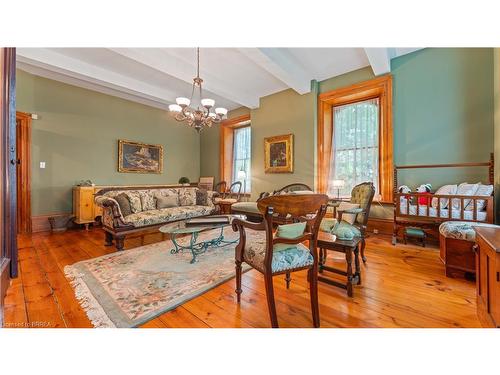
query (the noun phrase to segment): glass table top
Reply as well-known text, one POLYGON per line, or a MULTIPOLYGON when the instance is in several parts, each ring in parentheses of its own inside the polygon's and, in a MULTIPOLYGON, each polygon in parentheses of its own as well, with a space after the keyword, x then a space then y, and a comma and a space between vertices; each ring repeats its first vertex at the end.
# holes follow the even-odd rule
MULTIPOLYGON (((160 232, 170 234, 186 234, 195 233, 207 230, 219 228, 231 225, 233 219, 237 218, 243 220, 247 219, 245 215, 217 215, 217 217, 224 216, 229 218, 229 223, 211 223, 195 225, 187 225, 186 222, 189 219, 169 223, 159 228, 160 232)), ((209 216, 206 218, 215 217, 213 216, 209 216)))

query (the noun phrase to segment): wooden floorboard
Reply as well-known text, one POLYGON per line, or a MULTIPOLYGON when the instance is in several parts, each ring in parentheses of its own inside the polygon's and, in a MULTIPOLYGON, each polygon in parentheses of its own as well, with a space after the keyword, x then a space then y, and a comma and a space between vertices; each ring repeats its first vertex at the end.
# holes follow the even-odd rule
MULTIPOLYGON (((366 252, 369 261, 362 266, 362 285, 354 287, 354 298, 348 298, 344 290, 319 282, 319 296, 322 327, 481 327, 476 315, 475 286, 473 282, 445 277, 443 265, 439 259, 437 248, 423 248, 412 245, 391 246, 389 237, 375 236, 368 238, 366 252)), ((104 247, 104 235, 102 229, 96 228, 88 231, 74 230, 63 233, 40 233, 19 236, 19 277, 13 280, 7 292, 5 303, 5 327, 92 327, 91 323, 75 297, 73 289, 64 274, 64 267, 79 261, 115 252, 114 247, 104 247)), ((246 328, 270 326, 263 277, 258 271, 252 270, 243 275, 243 290, 241 304, 236 304, 235 281, 231 280, 142 325, 143 328, 174 328, 239 327, 246 328)), ((283 276, 274 277, 274 285, 279 323, 281 327, 312 327, 308 284, 305 271, 292 274, 291 288, 287 290, 283 276)), ((162 235, 150 234, 143 237, 132 238, 125 241, 125 250, 163 240, 162 235)), ((341 254, 330 252, 327 263, 337 267, 346 267, 341 254)))

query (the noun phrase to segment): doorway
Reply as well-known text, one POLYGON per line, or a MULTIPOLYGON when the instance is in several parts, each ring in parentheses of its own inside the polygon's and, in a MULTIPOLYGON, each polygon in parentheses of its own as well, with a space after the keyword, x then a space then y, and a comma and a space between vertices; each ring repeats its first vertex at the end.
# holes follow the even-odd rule
POLYGON ((32 229, 31 212, 31 123, 32 119, 31 114, 20 112, 16 112, 16 140, 17 178, 17 234, 31 233, 32 229))

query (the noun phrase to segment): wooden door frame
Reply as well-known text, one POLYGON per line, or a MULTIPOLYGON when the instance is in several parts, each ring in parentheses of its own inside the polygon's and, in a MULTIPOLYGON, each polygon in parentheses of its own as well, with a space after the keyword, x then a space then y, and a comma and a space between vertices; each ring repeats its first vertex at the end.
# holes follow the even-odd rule
POLYGON ((17 170, 18 174, 17 178, 18 186, 17 190, 19 193, 17 197, 20 206, 17 213, 19 222, 18 233, 32 233, 31 202, 31 133, 32 119, 31 114, 17 111, 16 114, 16 133, 18 136, 16 146, 17 144, 17 157, 18 166, 17 170), (20 129, 17 129, 17 122, 20 121, 20 129))
POLYGON ((9 277, 17 277, 17 240, 16 233, 17 229, 16 216, 16 147, 15 108, 16 48, 0 48, 0 171, 0 203, 1 207, 0 214, 0 235, 3 239, 0 243, 0 326, 3 322, 3 301, 9 282, 9 277))

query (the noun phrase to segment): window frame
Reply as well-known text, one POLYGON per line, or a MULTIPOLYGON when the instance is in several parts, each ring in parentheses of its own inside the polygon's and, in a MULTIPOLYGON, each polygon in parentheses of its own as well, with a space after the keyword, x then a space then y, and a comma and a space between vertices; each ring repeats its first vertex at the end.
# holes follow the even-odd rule
MULTIPOLYGON (((235 171, 234 172, 235 159, 234 155, 235 141, 236 137, 234 135, 236 131, 247 128, 250 130, 250 142, 251 140, 251 128, 250 123, 244 123, 243 125, 235 127, 232 128, 233 133, 233 151, 232 158, 231 179, 231 183, 238 181, 240 181, 238 179, 234 179, 235 171)), ((251 141, 250 143, 250 156, 249 154, 250 167, 251 169, 251 141)), ((250 194, 250 191, 242 191, 243 194, 250 194)), ((249 185, 248 180, 247 181, 246 186, 250 185, 250 189, 251 187, 251 181, 249 185)), ((238 160, 242 160, 244 159, 240 159, 238 160)), ((250 177, 251 179, 251 175, 250 173, 250 177)))
POLYGON ((379 98, 379 185, 380 203, 393 203, 394 180, 393 175, 393 138, 392 115, 392 75, 387 75, 324 93, 318 96, 318 116, 317 143, 318 169, 316 179, 317 190, 322 193, 327 192, 328 185, 334 129, 333 111, 335 106, 351 104, 375 98, 379 98))
POLYGON ((232 182, 233 170, 233 160, 234 138, 234 130, 239 128, 251 126, 250 114, 244 115, 225 120, 220 124, 220 181, 226 181, 229 186, 232 182))

